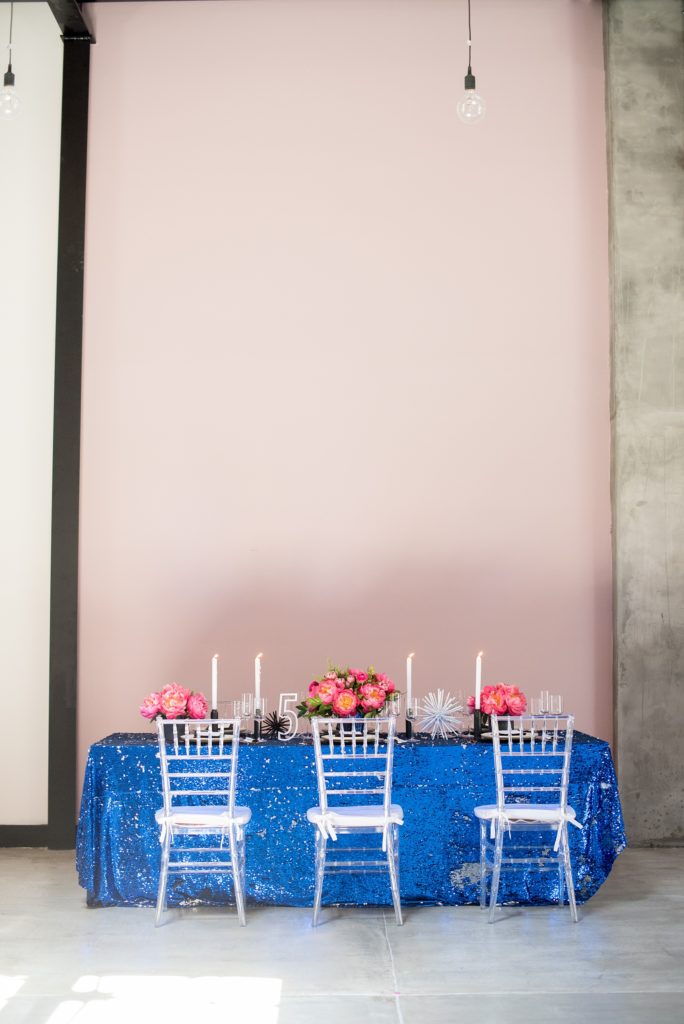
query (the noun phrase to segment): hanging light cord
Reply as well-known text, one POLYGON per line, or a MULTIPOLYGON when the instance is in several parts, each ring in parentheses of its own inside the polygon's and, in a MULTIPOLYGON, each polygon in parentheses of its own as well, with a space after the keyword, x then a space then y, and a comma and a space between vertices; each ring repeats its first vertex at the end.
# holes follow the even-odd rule
POLYGON ((8 47, 9 53, 8 70, 11 71, 12 63, 12 44, 13 22, 13 9, 15 3, 11 2, 10 7, 10 17, 9 38, 9 42, 8 47))
POLYGON ((468 75, 472 73, 471 65, 472 57, 472 43, 471 20, 471 0, 468 0, 468 75))

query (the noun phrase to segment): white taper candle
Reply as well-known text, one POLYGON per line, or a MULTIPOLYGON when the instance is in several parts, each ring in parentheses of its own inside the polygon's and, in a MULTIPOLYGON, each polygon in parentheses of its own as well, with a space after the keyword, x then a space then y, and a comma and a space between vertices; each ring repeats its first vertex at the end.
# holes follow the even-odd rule
POLYGON ((406 661, 406 707, 410 708, 412 697, 412 660, 414 657, 414 653, 410 653, 406 661))
POLYGON ((218 661, 219 657, 216 653, 212 658, 211 683, 211 710, 214 711, 218 709, 218 661))
POLYGON ((261 659, 264 655, 260 652, 255 659, 255 704, 259 702, 261 694, 260 692, 261 688, 261 659))
POLYGON ((475 710, 481 710, 480 706, 481 700, 481 688, 482 662, 483 652, 481 651, 477 654, 476 663, 475 699, 475 710))

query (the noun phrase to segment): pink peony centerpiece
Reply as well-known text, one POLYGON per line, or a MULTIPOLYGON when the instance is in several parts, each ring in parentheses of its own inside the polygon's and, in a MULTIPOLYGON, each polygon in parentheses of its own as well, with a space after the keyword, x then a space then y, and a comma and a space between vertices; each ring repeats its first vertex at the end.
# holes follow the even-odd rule
POLYGON ((139 709, 142 716, 149 720, 153 720, 159 717, 171 720, 181 718, 202 719, 207 718, 208 708, 207 700, 203 693, 189 690, 176 683, 171 683, 163 687, 161 691, 150 693, 143 701, 139 709))
POLYGON ((311 682, 308 689, 308 696, 297 708, 299 717, 351 717, 359 715, 363 717, 377 717, 382 711, 390 695, 397 692, 394 683, 384 673, 376 673, 372 667, 366 670, 332 667, 322 677, 311 682))
MULTIPOLYGON (((481 699, 480 710, 487 715, 521 715, 527 710, 527 700, 525 694, 516 686, 510 686, 500 683, 495 685, 484 686, 481 691, 481 699)), ((467 703, 471 712, 475 711, 475 698, 470 696, 467 703)))

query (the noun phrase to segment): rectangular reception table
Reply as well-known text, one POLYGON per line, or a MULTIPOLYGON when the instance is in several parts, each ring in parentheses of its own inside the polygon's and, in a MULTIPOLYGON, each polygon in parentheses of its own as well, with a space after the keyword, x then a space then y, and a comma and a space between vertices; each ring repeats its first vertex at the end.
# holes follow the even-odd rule
MULTIPOLYGON (((403 806, 405 822, 400 831, 400 880, 402 901, 409 905, 454 905, 478 903, 479 829, 472 814, 476 804, 496 802, 492 745, 461 738, 448 741, 419 740, 397 745, 395 752, 393 801, 403 806)), ((161 782, 155 735, 147 734, 115 734, 93 745, 89 751, 77 836, 77 867, 89 906, 150 906, 156 899, 161 849, 154 814, 161 805, 161 782)), ((247 830, 246 881, 248 900, 271 905, 310 906, 313 898, 314 862, 314 829, 306 820, 306 809, 318 803, 311 738, 307 736, 290 741, 240 745, 237 802, 253 809, 247 830)), ((584 902, 598 890, 626 843, 617 785, 609 746, 605 742, 576 732, 572 760, 569 800, 584 828, 569 830, 577 899, 584 902)), ((390 902, 389 885, 384 875, 355 875, 326 878, 323 902, 378 906, 390 902)), ((557 872, 521 871, 502 876, 500 901, 536 904, 555 901, 558 891, 557 872)), ((169 892, 169 905, 231 902, 233 889, 229 877, 199 875, 175 878, 169 892)))

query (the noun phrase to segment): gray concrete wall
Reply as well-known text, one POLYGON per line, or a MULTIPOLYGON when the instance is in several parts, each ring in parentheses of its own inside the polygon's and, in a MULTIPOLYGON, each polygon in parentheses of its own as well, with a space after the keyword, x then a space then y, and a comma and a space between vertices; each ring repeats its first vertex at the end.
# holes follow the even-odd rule
POLYGON ((613 292, 613 492, 615 564, 616 726, 618 770, 629 841, 636 844, 684 843, 684 130, 684 52, 682 0, 607 0, 605 7, 606 80, 613 292))

